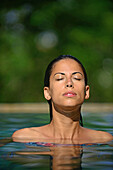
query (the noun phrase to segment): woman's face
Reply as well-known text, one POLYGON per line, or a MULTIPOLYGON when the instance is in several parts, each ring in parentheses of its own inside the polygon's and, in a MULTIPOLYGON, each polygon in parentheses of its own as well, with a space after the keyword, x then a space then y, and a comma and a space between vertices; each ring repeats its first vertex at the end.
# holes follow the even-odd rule
POLYGON ((89 85, 85 86, 85 79, 83 71, 81 67, 75 60, 71 59, 62 59, 54 64, 50 78, 50 87, 44 87, 44 94, 46 99, 49 100, 51 99, 52 103, 59 106, 72 107, 79 105, 81 105, 84 101, 84 99, 88 99, 89 97, 89 85))

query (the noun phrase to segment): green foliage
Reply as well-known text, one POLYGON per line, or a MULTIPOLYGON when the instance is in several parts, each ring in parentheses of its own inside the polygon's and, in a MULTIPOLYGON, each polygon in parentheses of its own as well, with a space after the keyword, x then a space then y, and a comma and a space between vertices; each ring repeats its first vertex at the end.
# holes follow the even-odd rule
POLYGON ((10 1, 6 0, 5 2, 1 1, 0 18, 0 92, 0 102, 40 102, 45 101, 43 94, 43 82, 45 69, 51 60, 61 54, 70 54, 80 59, 80 60, 86 68, 91 88, 91 95, 90 102, 113 102, 113 96, 112 98, 113 90, 113 59, 112 55, 113 49, 113 14, 112 10, 113 2, 110 0, 106 1, 106 0, 101 1, 95 0, 60 0, 28 1, 20 0, 22 1, 10 1))

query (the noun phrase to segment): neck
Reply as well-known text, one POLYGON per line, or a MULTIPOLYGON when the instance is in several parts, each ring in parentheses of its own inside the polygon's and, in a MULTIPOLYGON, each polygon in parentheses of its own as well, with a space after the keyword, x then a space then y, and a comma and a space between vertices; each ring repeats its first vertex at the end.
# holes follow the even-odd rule
POLYGON ((81 128, 79 124, 80 116, 80 105, 77 109, 69 107, 67 108, 53 106, 52 109, 53 107, 52 113, 53 111, 53 117, 52 121, 50 125, 51 126, 53 130, 53 134, 54 138, 67 139, 78 139, 80 131, 81 128))

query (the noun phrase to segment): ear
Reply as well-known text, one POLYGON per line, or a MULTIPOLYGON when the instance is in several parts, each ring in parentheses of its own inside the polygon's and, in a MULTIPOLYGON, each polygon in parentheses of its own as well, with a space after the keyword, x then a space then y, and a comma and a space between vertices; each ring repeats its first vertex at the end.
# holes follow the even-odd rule
POLYGON ((44 87, 44 95, 45 99, 50 100, 51 98, 49 87, 44 87))
POLYGON ((88 99, 89 97, 89 93, 90 89, 89 85, 86 85, 85 88, 85 99, 88 99))

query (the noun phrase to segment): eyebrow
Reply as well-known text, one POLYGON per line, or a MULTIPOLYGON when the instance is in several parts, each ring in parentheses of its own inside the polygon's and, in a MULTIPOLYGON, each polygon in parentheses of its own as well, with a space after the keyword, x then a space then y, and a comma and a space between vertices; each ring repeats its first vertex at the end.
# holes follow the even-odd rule
POLYGON ((55 73, 54 76, 58 74, 65 75, 65 73, 59 72, 57 73, 55 73))
POLYGON ((75 72, 71 74, 73 75, 78 73, 81 74, 82 76, 84 75, 80 72, 75 72))
MULTIPOLYGON (((65 73, 59 72, 57 73, 55 73, 54 76, 58 74, 65 75, 65 73)), ((72 75, 79 73, 80 74, 83 76, 84 75, 80 72, 73 72, 72 75)))

